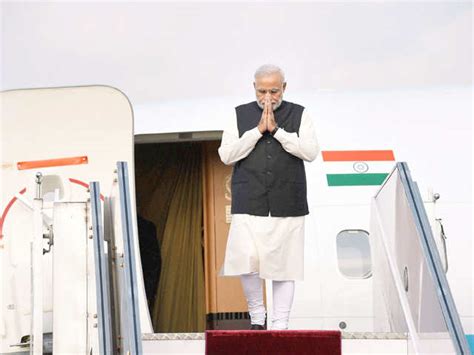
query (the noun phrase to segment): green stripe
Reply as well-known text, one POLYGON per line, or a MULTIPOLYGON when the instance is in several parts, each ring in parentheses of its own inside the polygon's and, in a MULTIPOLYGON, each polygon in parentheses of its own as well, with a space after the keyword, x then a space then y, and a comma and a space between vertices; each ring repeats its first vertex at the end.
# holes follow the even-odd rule
POLYGON ((327 174, 327 178, 328 186, 360 186, 381 185, 385 179, 388 175, 388 173, 371 173, 367 174, 361 173, 359 174, 327 174))

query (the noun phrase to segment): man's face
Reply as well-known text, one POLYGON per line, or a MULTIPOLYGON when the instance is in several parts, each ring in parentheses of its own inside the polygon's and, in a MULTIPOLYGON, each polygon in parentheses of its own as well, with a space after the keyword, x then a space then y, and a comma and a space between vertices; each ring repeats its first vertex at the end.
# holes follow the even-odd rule
POLYGON ((282 101, 284 92, 286 87, 286 83, 283 83, 281 76, 277 73, 266 75, 257 77, 254 83, 254 87, 256 91, 256 97, 259 107, 263 109, 266 100, 270 100, 272 105, 273 110, 279 107, 282 101))

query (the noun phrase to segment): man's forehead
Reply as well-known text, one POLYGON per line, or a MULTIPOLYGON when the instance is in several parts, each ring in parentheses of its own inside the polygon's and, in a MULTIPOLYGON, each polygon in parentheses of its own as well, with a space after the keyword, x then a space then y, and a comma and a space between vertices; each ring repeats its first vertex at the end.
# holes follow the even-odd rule
POLYGON ((282 77, 278 74, 276 73, 274 74, 258 76, 255 80, 256 87, 257 86, 281 86, 283 83, 282 77))

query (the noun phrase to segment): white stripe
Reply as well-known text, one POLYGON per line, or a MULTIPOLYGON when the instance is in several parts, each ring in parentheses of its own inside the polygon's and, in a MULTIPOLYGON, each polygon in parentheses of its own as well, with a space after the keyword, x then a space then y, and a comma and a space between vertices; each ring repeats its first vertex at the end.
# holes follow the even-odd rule
POLYGON ((343 174, 368 173, 389 173, 392 169, 396 163, 395 161, 368 161, 363 162, 349 161, 347 162, 324 162, 323 166, 323 170, 325 174, 343 174), (363 163, 356 165, 369 170, 363 172, 364 169, 357 171, 355 167, 356 163, 363 163))

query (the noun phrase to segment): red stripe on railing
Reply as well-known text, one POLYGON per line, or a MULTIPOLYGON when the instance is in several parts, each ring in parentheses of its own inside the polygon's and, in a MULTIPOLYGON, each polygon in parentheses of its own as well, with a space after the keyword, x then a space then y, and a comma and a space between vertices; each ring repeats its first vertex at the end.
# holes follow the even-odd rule
MULTIPOLYGON (((3 227, 4 223, 9 211, 13 205, 17 200, 17 197, 13 197, 6 206, 0 218, 0 240, 2 240, 4 236, 3 233, 3 227)), ((82 181, 77 179, 69 178, 70 183, 74 183, 84 187, 88 189, 89 185, 86 183, 82 181)), ((24 194, 26 191, 26 187, 19 192, 20 194, 24 194)), ((100 198, 103 202, 104 201, 104 197, 101 193, 100 198)))
MULTIPOLYGON (((17 197, 13 197, 9 202, 5 208, 0 219, 0 240, 4 239, 3 238, 3 228, 4 222, 9 211, 13 204, 17 201, 17 197)), ((19 192, 20 194, 24 194, 26 191, 26 187, 19 192)))

